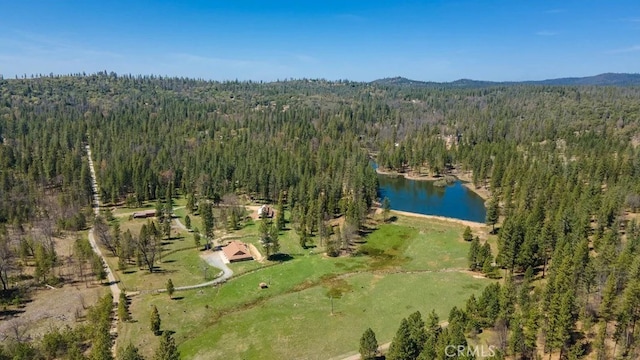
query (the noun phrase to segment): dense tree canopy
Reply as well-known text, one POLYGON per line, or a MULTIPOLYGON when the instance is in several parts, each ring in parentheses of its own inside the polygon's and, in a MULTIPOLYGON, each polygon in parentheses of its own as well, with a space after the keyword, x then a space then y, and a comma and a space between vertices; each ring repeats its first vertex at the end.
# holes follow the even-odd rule
MULTIPOLYGON (((340 239, 359 228, 378 196, 376 174, 369 162, 374 158, 380 167, 399 171, 425 169, 436 176, 456 170, 470 173, 474 185, 491 193, 489 225, 496 226, 498 245, 495 263, 514 276, 508 292, 488 290, 455 322, 460 325, 426 339, 435 343, 447 337, 459 339, 460 332, 492 326, 510 335, 502 350, 530 358, 537 350, 575 355, 590 337, 575 334, 598 332, 597 350, 606 358, 638 355, 638 278, 640 266, 640 228, 633 220, 640 205, 640 89, 631 87, 502 86, 478 88, 400 87, 382 84, 304 80, 267 83, 203 81, 179 78, 122 76, 102 74, 0 80, 0 279, 4 289, 15 272, 20 253, 35 260, 38 279, 47 280, 57 259, 51 238, 59 231, 86 228, 84 210, 90 202, 91 187, 85 144, 91 144, 103 201, 134 204, 146 200, 169 203, 174 193, 187 196, 190 210, 220 203, 227 194, 243 195, 263 202, 279 202, 291 212, 291 222, 305 247, 311 233, 330 238, 326 222, 342 214, 347 218, 340 239), (544 340, 543 350, 535 339, 539 334, 544 340), (25 228, 38 229, 27 237, 25 228)), ((128 260, 135 252, 152 272, 161 226, 150 223, 138 234, 122 234, 101 225, 100 242, 128 260)), ((493 271, 492 250, 473 240, 469 259, 472 270, 493 271)), ((398 345, 393 350, 418 352, 398 345)), ((283 217, 274 228, 285 226, 283 217)))

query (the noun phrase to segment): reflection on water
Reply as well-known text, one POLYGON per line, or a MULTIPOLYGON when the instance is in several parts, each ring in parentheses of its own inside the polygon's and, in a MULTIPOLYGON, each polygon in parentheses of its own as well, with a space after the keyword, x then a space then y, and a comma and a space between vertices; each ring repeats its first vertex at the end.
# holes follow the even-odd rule
POLYGON ((379 185, 379 195, 381 199, 388 197, 391 203, 391 209, 430 215, 434 215, 478 222, 485 222, 486 210, 483 199, 477 194, 463 186, 461 182, 457 180, 454 184, 444 187, 434 186, 432 181, 423 181, 409 180, 401 176, 378 175, 379 185))

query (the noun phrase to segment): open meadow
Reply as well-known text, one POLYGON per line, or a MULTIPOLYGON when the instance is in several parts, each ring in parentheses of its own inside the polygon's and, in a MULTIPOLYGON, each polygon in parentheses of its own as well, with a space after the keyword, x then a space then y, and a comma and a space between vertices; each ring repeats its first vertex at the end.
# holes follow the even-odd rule
MULTIPOLYGON (((319 359, 346 356, 357 353, 359 337, 368 326, 376 332, 380 344, 391 341, 401 319, 418 309, 425 317, 433 308, 443 320, 453 306, 462 306, 471 294, 477 295, 492 281, 468 273, 466 255, 470 245, 462 239, 463 226, 445 221, 417 218, 399 215, 390 223, 369 222, 371 232, 360 239, 357 250, 351 255, 329 258, 317 242, 313 248, 301 249, 294 230, 286 229, 279 234, 281 252, 289 255, 285 261, 252 261, 229 264, 235 275, 223 285, 176 292, 171 299, 166 293, 143 291, 131 297, 132 322, 120 323, 120 335, 127 343, 118 343, 118 347, 126 346, 129 341, 138 346, 143 354, 151 356, 160 341, 149 329, 151 307, 157 306, 162 321, 161 330, 172 332, 183 358, 190 359, 231 358, 258 359, 304 358, 319 359), (269 284, 267 289, 258 288, 261 281, 269 284)), ((127 289, 148 290, 162 288, 167 279, 171 277, 176 287, 204 282, 198 261, 201 251, 188 247, 192 245, 191 233, 181 232, 165 245, 166 250, 180 250, 164 257, 157 274, 149 274, 141 269, 127 275, 118 271, 122 283, 127 289)), ((259 244, 258 220, 224 236, 237 237, 263 251, 259 244)), ((140 220, 122 221, 122 228, 135 227, 140 220)), ((186 213, 180 208, 174 213, 182 222, 186 213)), ((199 217, 191 214, 191 224, 200 224, 199 217)))

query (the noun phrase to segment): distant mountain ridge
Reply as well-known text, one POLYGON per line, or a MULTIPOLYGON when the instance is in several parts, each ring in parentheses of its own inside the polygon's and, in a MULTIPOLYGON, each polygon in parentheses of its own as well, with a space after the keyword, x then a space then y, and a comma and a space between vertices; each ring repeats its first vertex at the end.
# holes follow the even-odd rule
POLYGON ((413 80, 402 77, 385 78, 372 81, 373 84, 392 86, 419 87, 439 87, 468 88, 492 86, 504 86, 530 84, 531 85, 548 85, 571 86, 640 86, 640 74, 636 73, 604 73, 599 75, 584 77, 571 77, 532 81, 497 82, 466 79, 461 79, 451 82, 434 82, 413 80))

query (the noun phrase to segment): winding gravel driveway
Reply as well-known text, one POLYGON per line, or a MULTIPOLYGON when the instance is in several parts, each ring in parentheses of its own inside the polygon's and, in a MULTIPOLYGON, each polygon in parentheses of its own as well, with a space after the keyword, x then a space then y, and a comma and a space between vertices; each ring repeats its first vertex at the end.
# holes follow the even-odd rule
MULTIPOLYGON (((222 270, 220 274, 213 280, 195 285, 175 287, 176 291, 196 289, 216 285, 224 282, 233 276, 233 272, 226 264, 223 258, 221 251, 217 251, 213 252, 209 251, 204 252, 206 253, 199 255, 204 260, 210 265, 214 267, 222 270)), ((166 289, 157 289, 156 292, 166 292, 166 289)))

